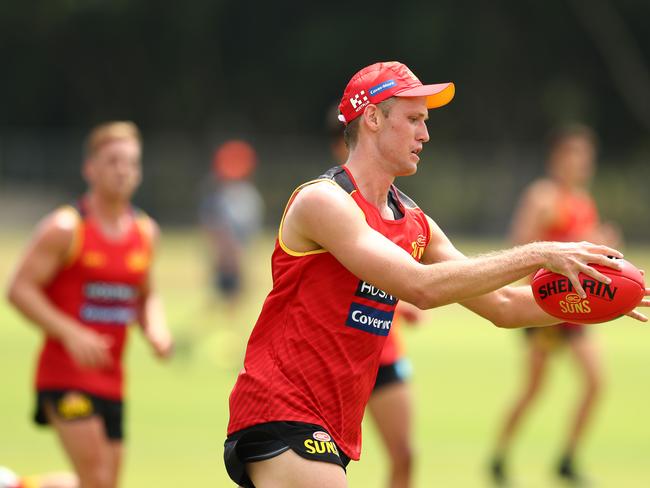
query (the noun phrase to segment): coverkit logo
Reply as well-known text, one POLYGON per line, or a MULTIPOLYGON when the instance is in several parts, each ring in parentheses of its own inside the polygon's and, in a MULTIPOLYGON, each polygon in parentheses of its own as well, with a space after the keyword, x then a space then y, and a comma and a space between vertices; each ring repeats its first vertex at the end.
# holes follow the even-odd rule
POLYGON ((397 303, 397 298, 378 288, 360 279, 355 295, 363 299, 375 302, 384 306, 389 310, 379 308, 361 303, 355 302, 351 304, 346 322, 346 325, 372 334, 383 336, 387 336, 390 330, 394 314, 394 310, 397 303))

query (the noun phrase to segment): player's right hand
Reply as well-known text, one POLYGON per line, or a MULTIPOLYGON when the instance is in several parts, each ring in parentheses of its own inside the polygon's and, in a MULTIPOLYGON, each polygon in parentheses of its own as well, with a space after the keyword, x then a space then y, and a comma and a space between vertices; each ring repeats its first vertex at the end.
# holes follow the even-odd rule
POLYGON ((78 365, 89 368, 101 368, 109 366, 112 360, 110 353, 111 342, 109 338, 84 327, 78 326, 68 332, 63 338, 63 343, 67 351, 78 365))
POLYGON ((595 264, 603 265, 617 270, 621 270, 621 264, 615 258, 622 258, 623 254, 608 246, 594 244, 590 242, 584 241, 579 243, 569 242, 557 242, 539 243, 548 245, 545 254, 545 261, 544 268, 566 276, 571 282, 575 291, 584 299, 586 294, 579 280, 579 273, 582 273, 604 283, 609 283, 610 279, 590 265, 595 264))
POLYGON ((150 330, 146 333, 146 337, 153 349, 157 357, 161 359, 168 359, 172 356, 174 349, 174 340, 169 330, 165 327, 150 328, 150 330))

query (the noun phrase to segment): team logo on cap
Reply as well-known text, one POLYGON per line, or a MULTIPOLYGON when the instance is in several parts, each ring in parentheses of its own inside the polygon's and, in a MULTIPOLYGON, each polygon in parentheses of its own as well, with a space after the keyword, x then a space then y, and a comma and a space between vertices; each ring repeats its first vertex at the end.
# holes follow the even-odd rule
POLYGON ((349 99, 353 109, 357 111, 369 103, 369 99, 365 94, 365 90, 362 91, 349 99))

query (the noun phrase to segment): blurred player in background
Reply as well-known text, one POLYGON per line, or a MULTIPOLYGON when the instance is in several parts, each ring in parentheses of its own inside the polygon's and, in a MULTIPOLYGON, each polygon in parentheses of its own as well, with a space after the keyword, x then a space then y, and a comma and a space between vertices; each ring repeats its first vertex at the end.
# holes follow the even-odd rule
MULTIPOLYGON (((511 233, 511 240, 517 244, 543 240, 558 241, 588 241, 617 247, 621 242, 620 233, 614 225, 600 222, 595 202, 588 191, 595 170, 596 148, 596 136, 588 127, 573 125, 556 130, 551 136, 547 170, 547 176, 536 181, 526 188, 515 212, 511 233)), ((584 389, 568 433, 568 437, 557 467, 558 476, 570 482, 578 484, 586 482, 576 468, 574 460, 576 451, 592 413, 601 389, 602 379, 600 354, 586 327, 578 324, 565 323, 545 328, 526 329, 527 355, 526 379, 514 404, 509 410, 499 436, 491 468, 493 480, 499 484, 507 484, 506 459, 511 442, 524 416, 536 398, 546 376, 548 360, 553 353, 565 346, 571 351, 584 383, 584 389)))
POLYGON ((43 473, 38 475, 20 476, 11 470, 3 466, 0 466, 0 488, 80 488, 79 482, 77 476, 68 472, 59 472, 43 473))
MULTIPOLYGON (((416 307, 404 301, 400 301, 397 306, 392 325, 381 354, 376 380, 367 407, 376 425, 390 460, 389 480, 387 486, 391 488, 405 488, 411 486, 414 463, 414 451, 412 437, 413 393, 408 381, 411 375, 412 367, 409 359, 405 356, 400 335, 400 325, 403 320, 409 324, 416 324, 422 320, 423 312, 416 307)), ((328 113, 327 126, 330 137, 330 148, 335 161, 341 165, 347 161, 349 153, 344 137, 345 127, 338 119, 338 105, 334 105, 328 113)))
POLYGON ((246 249, 252 238, 260 232, 264 213, 264 204, 259 192, 251 180, 257 163, 257 155, 252 146, 245 141, 232 140, 223 144, 215 151, 211 171, 209 186, 204 192, 200 208, 200 220, 209 240, 212 259, 213 285, 228 305, 229 309, 236 307, 243 289, 243 268, 246 249))
POLYGON ((263 199, 253 181, 254 172, 257 165, 257 153, 250 144, 242 140, 228 140, 215 150, 210 168, 210 174, 200 187, 199 220, 209 247, 211 294, 208 306, 193 314, 186 321, 187 325, 177 338, 176 349, 181 358, 188 358, 198 343, 217 330, 214 319, 215 305, 219 304, 215 297, 225 304, 228 326, 219 328, 218 345, 221 351, 212 358, 226 369, 232 368, 232 363, 241 361, 243 332, 238 331, 240 304, 245 288, 245 258, 252 239, 260 233, 263 221, 264 211, 263 199))
POLYGON ((131 205, 131 198, 141 181, 141 137, 138 129, 132 122, 109 122, 94 128, 87 138, 82 172, 88 187, 87 192, 77 203, 59 208, 41 222, 9 285, 8 298, 18 310, 44 333, 45 341, 40 353, 36 374, 37 403, 35 421, 53 426, 78 476, 82 487, 112 488, 116 487, 123 454, 123 380, 122 357, 129 324, 137 322, 156 355, 166 358, 172 351, 172 340, 166 324, 162 306, 152 287, 150 269, 159 228, 152 219, 131 205))
POLYGON ((188 358, 198 343, 214 332, 219 332, 217 344, 220 349, 212 358, 225 369, 231 369, 234 364, 240 364, 243 346, 243 338, 248 332, 248 324, 245 332, 237 330, 241 323, 240 304, 246 288, 245 277, 246 258, 252 239, 260 234, 264 213, 264 202, 252 179, 257 163, 257 153, 250 144, 242 140, 230 140, 218 147, 214 153, 209 178, 202 183, 199 210, 199 218, 202 229, 207 238, 209 249, 211 287, 213 292, 207 305, 186 320, 187 325, 177 339, 177 350, 181 358, 188 358), (227 315, 226 327, 215 328, 214 312, 219 302, 214 299, 219 298, 227 315))
MULTIPOLYGON (((454 96, 453 83, 423 85, 406 66, 396 61, 371 64, 354 75, 347 85, 339 106, 350 153, 345 165, 333 167, 319 177, 298 187, 289 199, 281 221, 272 261, 273 283, 248 342, 245 360, 229 399, 230 417, 224 449, 224 462, 230 478, 240 486, 261 488, 273 486, 346 488, 345 468, 351 459, 360 459, 362 417, 376 379, 380 357, 400 298, 426 310, 457 301, 501 327, 554 324, 558 321, 537 307, 530 287, 505 286, 543 267, 567 276, 580 296, 586 295, 578 279, 579 270, 600 281, 610 280, 588 263, 620 269, 620 264, 607 256, 623 257, 617 250, 588 243, 539 242, 468 259, 456 249, 439 227, 411 199, 392 185, 397 176, 415 175, 423 146, 430 139, 426 123, 429 109, 445 106, 454 96)), ((640 320, 648 320, 635 310, 629 314, 640 320)))
POLYGON ((367 406, 383 441, 390 460, 390 466, 387 486, 391 488, 407 488, 412 486, 414 467, 414 452, 412 435, 413 413, 413 393, 409 381, 412 369, 411 363, 404 353, 399 332, 402 323, 415 324, 421 321, 423 313, 420 309, 406 302, 399 302, 396 309, 390 333, 382 350, 376 379, 367 406))

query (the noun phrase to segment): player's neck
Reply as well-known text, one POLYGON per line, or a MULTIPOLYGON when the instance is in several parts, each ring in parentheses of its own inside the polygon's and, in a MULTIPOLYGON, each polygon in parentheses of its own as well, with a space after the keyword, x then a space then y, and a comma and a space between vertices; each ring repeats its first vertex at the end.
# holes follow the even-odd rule
POLYGON ((555 183, 560 190, 561 191, 567 193, 583 193, 587 190, 584 184, 564 180, 558 179, 554 179, 555 183))
POLYGON ((381 170, 381 166, 376 164, 370 159, 364 159, 355 157, 350 159, 346 162, 346 166, 354 178, 358 188, 361 193, 366 200, 377 207, 381 211, 385 206, 387 209, 387 197, 390 187, 394 180, 394 176, 381 170))
POLYGON ((122 200, 114 200, 103 198, 92 191, 86 195, 85 202, 90 213, 100 224, 102 231, 107 237, 114 238, 119 238, 127 231, 131 224, 130 209, 130 202, 122 200))

